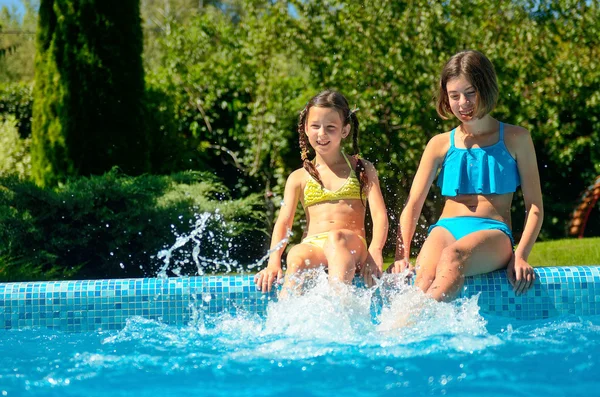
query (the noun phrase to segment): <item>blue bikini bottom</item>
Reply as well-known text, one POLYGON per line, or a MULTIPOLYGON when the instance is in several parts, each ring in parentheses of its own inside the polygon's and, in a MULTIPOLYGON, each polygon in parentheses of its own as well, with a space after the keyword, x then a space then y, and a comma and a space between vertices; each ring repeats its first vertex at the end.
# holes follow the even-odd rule
POLYGON ((509 238, 513 247, 514 247, 514 239, 511 231, 507 225, 503 222, 487 218, 464 216, 459 217, 445 218, 439 219, 437 223, 430 226, 428 230, 428 235, 436 227, 442 227, 450 232, 455 239, 458 240, 467 235, 478 231, 487 230, 499 230, 506 234, 509 238))

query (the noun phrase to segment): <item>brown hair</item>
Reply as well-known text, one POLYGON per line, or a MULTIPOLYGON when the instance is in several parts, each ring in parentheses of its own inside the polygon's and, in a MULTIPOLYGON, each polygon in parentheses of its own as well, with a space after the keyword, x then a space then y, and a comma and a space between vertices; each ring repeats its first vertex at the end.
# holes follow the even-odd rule
POLYGON ((463 76, 472 84, 476 91, 477 99, 475 106, 474 116, 480 118, 492 111, 497 102, 498 94, 498 88, 495 70, 493 65, 487 57, 478 51, 469 50, 458 53, 451 57, 442 70, 440 81, 436 108, 438 113, 443 119, 447 119, 452 114, 448 98, 447 87, 447 81, 463 76))
POLYGON ((358 131, 359 123, 355 112, 351 111, 347 100, 341 93, 331 90, 325 90, 311 98, 304 108, 300 113, 298 125, 299 141, 304 169, 323 187, 325 187, 315 166, 308 158, 309 147, 308 140, 305 129, 309 111, 311 107, 331 108, 338 111, 342 119, 344 127, 349 124, 351 125, 352 144, 353 156, 356 161, 356 166, 355 170, 360 184, 361 200, 362 202, 362 195, 368 185, 368 179, 363 161, 360 159, 358 145, 358 131))

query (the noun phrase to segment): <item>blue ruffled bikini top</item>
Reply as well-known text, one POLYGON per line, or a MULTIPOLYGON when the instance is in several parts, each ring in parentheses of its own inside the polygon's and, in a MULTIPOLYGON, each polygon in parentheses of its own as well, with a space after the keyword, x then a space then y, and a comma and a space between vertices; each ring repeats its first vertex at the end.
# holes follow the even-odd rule
POLYGON ((504 142, 504 124, 500 122, 499 133, 499 139, 497 143, 490 146, 478 148, 457 148, 454 143, 455 129, 450 132, 450 147, 445 157, 436 183, 440 188, 443 196, 455 196, 459 194, 479 194, 483 195, 494 194, 502 194, 515 192, 520 183, 520 179, 516 161, 509 152, 504 142))

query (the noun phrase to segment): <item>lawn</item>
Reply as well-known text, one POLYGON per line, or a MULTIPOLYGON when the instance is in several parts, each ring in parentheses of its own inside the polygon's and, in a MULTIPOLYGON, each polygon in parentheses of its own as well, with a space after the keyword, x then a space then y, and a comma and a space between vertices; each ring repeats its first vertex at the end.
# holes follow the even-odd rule
POLYGON ((574 238, 535 243, 528 262, 535 267, 558 266, 587 265, 600 265, 600 237, 576 239, 574 238))

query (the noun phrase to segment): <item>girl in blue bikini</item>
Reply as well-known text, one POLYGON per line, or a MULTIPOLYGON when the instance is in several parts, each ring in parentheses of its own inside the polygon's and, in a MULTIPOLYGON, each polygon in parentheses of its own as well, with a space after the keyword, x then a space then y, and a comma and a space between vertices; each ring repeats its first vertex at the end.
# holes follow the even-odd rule
POLYGON ((287 267, 283 292, 300 289, 294 276, 306 270, 323 266, 327 268, 330 281, 350 284, 357 270, 363 275, 368 286, 373 284, 373 275, 380 275, 383 264, 382 250, 387 237, 388 223, 387 214, 376 171, 372 164, 358 156, 358 119, 343 95, 335 91, 328 90, 320 93, 311 99, 301 113, 298 128, 303 167, 291 173, 286 182, 282 206, 273 229, 270 255, 267 267, 258 273, 255 278, 256 287, 264 292, 270 291, 274 283, 283 277, 281 258, 286 245, 280 245, 291 229, 298 201, 303 204, 307 221, 307 229, 302 241, 290 249, 287 255, 287 267), (366 242, 365 220, 367 199, 373 222, 373 231, 370 246, 366 242), (351 136, 353 156, 347 156, 342 150, 342 142, 351 136), (308 158, 310 146, 316 155, 312 161, 308 158))
POLYGON ((417 259, 415 285, 436 300, 448 301, 457 296, 465 277, 489 272, 507 267, 508 277, 516 293, 523 293, 533 284, 535 275, 527 260, 541 227, 543 219, 543 203, 535 151, 530 133, 522 127, 502 123, 490 116, 498 98, 498 89, 494 67, 484 55, 476 51, 463 51, 453 56, 442 69, 437 104, 438 114, 445 119, 454 114, 461 124, 451 131, 433 137, 425 149, 400 220, 396 258, 391 272, 398 273, 409 268, 410 246, 425 199, 438 170, 441 169, 436 181, 446 199, 439 221, 430 227, 428 236, 417 259), (514 241, 511 231, 510 211, 513 195, 520 184, 522 189, 526 212, 524 229, 517 249, 513 252, 514 241))

